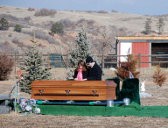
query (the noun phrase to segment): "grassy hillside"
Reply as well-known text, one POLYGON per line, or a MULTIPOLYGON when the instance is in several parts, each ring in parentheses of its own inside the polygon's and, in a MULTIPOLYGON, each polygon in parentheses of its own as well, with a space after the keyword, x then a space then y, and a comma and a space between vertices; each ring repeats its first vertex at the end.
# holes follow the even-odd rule
POLYGON ((13 51, 17 51, 22 52, 25 48, 29 48, 32 44, 30 40, 32 39, 34 32, 38 41, 39 49, 46 53, 51 52, 62 52, 66 54, 68 52, 69 48, 73 43, 78 33, 83 25, 85 26, 92 48, 95 53, 100 53, 102 48, 102 44, 105 40, 109 43, 106 47, 106 53, 111 53, 114 51, 111 46, 115 43, 114 37, 117 36, 142 35, 140 33, 144 31, 144 27, 146 18, 152 18, 152 30, 157 32, 157 24, 159 17, 161 17, 164 19, 165 23, 164 33, 167 33, 168 31, 167 15, 162 16, 151 16, 131 14, 116 12, 106 12, 102 11, 96 12, 88 11, 82 12, 84 11, 65 11, 45 10, 44 12, 40 12, 41 10, 30 8, 20 8, 14 7, 0 6, 0 18, 4 18, 8 20, 10 28, 6 31, 0 31, 0 42, 1 50, 13 51), (64 34, 62 35, 57 34, 51 35, 50 32, 51 26, 56 22, 61 22, 64 26, 64 34), (23 27, 20 33, 13 31, 14 27, 17 23, 23 27), (104 33, 105 37, 102 36, 104 33))

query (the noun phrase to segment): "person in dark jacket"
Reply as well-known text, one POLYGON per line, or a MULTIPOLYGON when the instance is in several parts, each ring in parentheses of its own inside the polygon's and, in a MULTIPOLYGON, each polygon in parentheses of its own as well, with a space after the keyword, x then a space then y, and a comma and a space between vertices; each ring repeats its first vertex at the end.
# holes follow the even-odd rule
POLYGON ((93 62, 93 58, 89 56, 88 56, 86 60, 86 66, 89 68, 87 70, 88 74, 87 72, 87 76, 86 80, 97 80, 101 81, 102 79, 102 70, 98 64, 94 61, 93 62))
POLYGON ((79 60, 78 65, 79 66, 75 69, 73 78, 75 79, 73 80, 80 80, 81 81, 86 80, 87 76, 87 70, 85 62, 83 60, 79 60))

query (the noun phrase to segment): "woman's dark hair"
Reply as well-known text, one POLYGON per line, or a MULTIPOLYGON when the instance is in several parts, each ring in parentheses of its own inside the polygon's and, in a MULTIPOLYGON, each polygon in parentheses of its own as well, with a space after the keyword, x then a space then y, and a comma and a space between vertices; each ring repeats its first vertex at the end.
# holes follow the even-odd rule
POLYGON ((74 70, 78 70, 80 65, 83 67, 83 71, 86 71, 86 65, 84 61, 83 60, 79 60, 78 63, 78 67, 74 70))

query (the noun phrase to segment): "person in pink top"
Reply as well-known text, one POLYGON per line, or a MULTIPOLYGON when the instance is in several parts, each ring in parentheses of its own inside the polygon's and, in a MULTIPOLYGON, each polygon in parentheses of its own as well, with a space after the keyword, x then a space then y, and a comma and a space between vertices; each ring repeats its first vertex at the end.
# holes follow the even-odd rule
POLYGON ((87 71, 85 63, 83 60, 80 60, 78 63, 78 67, 76 68, 74 72, 74 77, 73 75, 74 79, 74 80, 78 80, 81 81, 86 80, 87 75, 87 71))

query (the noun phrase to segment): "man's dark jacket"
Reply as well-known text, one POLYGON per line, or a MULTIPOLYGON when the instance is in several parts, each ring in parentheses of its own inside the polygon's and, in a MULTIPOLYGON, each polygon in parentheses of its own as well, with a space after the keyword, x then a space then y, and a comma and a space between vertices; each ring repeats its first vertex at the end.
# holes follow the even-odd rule
POLYGON ((88 71, 87 80, 102 80, 102 70, 95 61, 95 65, 91 68, 88 68, 88 71))

